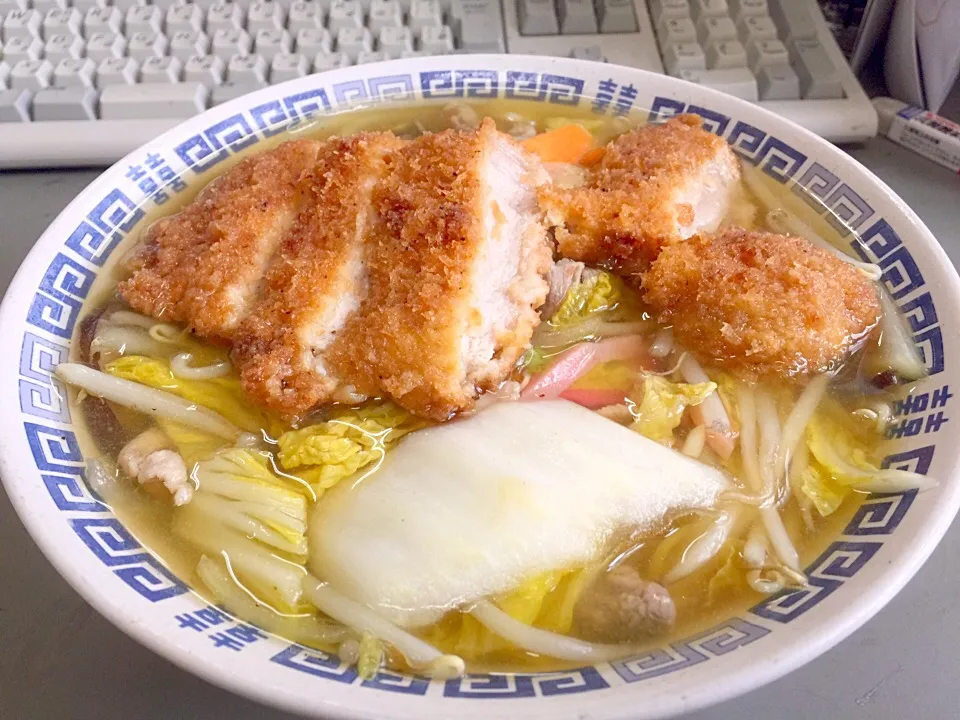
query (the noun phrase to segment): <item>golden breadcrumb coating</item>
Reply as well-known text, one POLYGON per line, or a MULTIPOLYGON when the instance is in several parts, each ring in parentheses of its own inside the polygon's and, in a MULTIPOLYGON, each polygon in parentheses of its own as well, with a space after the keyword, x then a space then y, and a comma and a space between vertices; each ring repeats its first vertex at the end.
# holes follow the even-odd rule
POLYGON ((712 363, 750 375, 785 376, 820 373, 836 366, 877 325, 881 311, 875 286, 850 264, 800 238, 731 228, 712 237, 699 236, 665 247, 643 280, 644 299, 656 312, 658 322, 672 326, 677 342, 712 363))
POLYGON ((149 228, 145 241, 132 258, 133 276, 119 284, 119 293, 135 310, 165 321, 185 322, 201 336, 228 338, 255 296, 257 286, 275 249, 294 221, 299 203, 298 181, 313 165, 321 143, 309 140, 286 142, 272 150, 251 155, 208 185, 197 198, 179 213, 159 220, 149 228))
POLYGON ((299 415, 328 400, 340 381, 322 365, 323 346, 333 340, 351 311, 360 303, 357 295, 365 292, 366 280, 363 268, 365 237, 372 213, 370 202, 372 188, 385 170, 388 154, 403 144, 391 133, 360 133, 349 137, 331 139, 322 146, 314 167, 301 178, 300 189, 303 199, 299 216, 270 264, 258 302, 241 322, 234 336, 233 359, 240 373, 244 389, 256 402, 287 415, 299 415))
MULTIPOLYGON (((463 349, 467 333, 484 319, 473 303, 474 283, 485 280, 474 276, 490 236, 483 220, 487 199, 484 183, 487 155, 498 142, 514 142, 497 133, 491 120, 485 120, 479 132, 446 131, 422 136, 393 154, 391 170, 374 190, 373 201, 380 219, 373 229, 368 264, 369 296, 329 350, 331 365, 365 394, 388 393, 401 405, 421 415, 441 420, 474 405, 477 389, 474 378, 466 371, 463 349)), ((550 263, 550 247, 543 229, 535 227, 534 248, 520 265, 521 280, 534 284, 533 303, 518 284, 512 294, 521 306, 514 330, 498 339, 497 357, 508 353, 510 366, 528 344, 536 319, 535 308, 542 304, 547 292, 546 274, 550 263)), ((497 379, 489 375, 479 382, 487 387, 502 379, 509 367, 497 379)))
POLYGON ((682 239, 681 228, 694 222, 694 208, 684 197, 684 188, 691 182, 696 182, 704 168, 715 166, 734 179, 739 178, 738 161, 724 139, 702 129, 700 116, 683 114, 662 124, 646 125, 621 135, 608 144, 585 185, 575 188, 543 187, 539 194, 549 224, 554 225, 559 255, 591 264, 602 265, 638 282, 664 245, 682 239))

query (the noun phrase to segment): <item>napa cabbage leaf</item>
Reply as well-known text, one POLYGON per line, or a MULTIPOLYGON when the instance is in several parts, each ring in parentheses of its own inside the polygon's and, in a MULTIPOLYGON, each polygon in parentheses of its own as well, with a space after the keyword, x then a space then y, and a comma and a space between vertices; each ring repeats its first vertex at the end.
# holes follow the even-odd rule
POLYGON ((700 404, 718 388, 715 382, 687 384, 671 382, 660 376, 648 374, 644 378, 639 390, 632 393, 628 404, 634 419, 631 429, 648 438, 667 445, 672 443, 674 431, 681 422, 684 410, 688 407, 700 404))
POLYGON ((592 271, 585 275, 581 281, 571 286, 557 310, 549 320, 549 324, 556 327, 562 327, 577 324, 592 314, 616 308, 624 294, 623 282, 613 274, 603 271, 592 271))

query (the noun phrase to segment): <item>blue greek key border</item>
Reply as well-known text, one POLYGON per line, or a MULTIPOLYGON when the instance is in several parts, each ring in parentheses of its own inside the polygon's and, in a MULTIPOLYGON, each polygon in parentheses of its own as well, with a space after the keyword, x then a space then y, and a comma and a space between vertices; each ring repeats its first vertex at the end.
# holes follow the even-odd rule
MULTIPOLYGON (((191 180, 236 153, 321 114, 338 111, 361 102, 506 98, 573 107, 589 102, 594 113, 624 116, 636 108, 639 93, 636 87, 605 79, 594 86, 582 79, 520 70, 503 72, 479 68, 444 70, 366 78, 316 87, 265 102, 220 120, 169 149, 149 154, 129 168, 124 183, 106 193, 83 217, 46 270, 27 313, 17 381, 24 430, 43 486, 77 537, 101 563, 147 601, 160 602, 189 591, 123 527, 85 482, 82 456, 63 387, 51 372, 65 358, 84 298, 114 249, 141 224, 149 201, 159 205, 191 180)), ((414 696, 436 691, 449 698, 480 699, 544 697, 602 690, 614 680, 629 684, 679 671, 755 642, 809 611, 867 564, 903 520, 916 493, 870 496, 854 515, 840 538, 809 566, 810 589, 779 594, 749 609, 749 617, 735 617, 691 638, 612 664, 613 675, 605 677, 594 666, 553 673, 471 675, 444 683, 384 672, 365 682, 335 656, 292 644, 272 656, 269 662, 324 680, 414 696), (776 623, 772 626, 758 625, 757 620, 776 623)), ((863 198, 831 172, 779 138, 745 122, 701 106, 658 96, 648 100, 652 122, 686 111, 701 114, 705 127, 726 139, 740 156, 796 191, 847 238, 856 254, 883 267, 883 281, 906 315, 931 375, 944 370, 943 338, 933 298, 915 261, 895 231, 863 198)), ((888 456, 886 464, 926 472, 933 458, 933 444, 888 456)))

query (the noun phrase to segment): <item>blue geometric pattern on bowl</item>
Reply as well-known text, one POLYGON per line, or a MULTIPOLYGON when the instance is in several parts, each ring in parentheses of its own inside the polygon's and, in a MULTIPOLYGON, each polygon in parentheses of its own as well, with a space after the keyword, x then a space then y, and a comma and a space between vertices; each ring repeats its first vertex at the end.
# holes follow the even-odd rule
MULTIPOLYGON (((89 210, 48 267, 26 315, 28 330, 22 335, 18 383, 23 426, 33 457, 52 502, 92 554, 140 596, 156 604, 189 590, 129 533, 85 483, 83 458, 74 432, 64 386, 51 374, 54 367, 68 358, 68 344, 93 281, 121 240, 139 229, 149 203, 159 206, 186 188, 191 179, 241 151, 316 116, 372 101, 440 101, 503 98, 571 107, 587 104, 598 115, 626 116, 636 107, 648 107, 651 122, 684 112, 699 113, 707 129, 726 139, 741 157, 796 192, 845 236, 856 255, 883 268, 882 280, 909 321, 913 337, 932 379, 945 368, 944 347, 937 311, 917 264, 893 228, 849 185, 785 141, 735 117, 665 97, 641 97, 637 88, 608 79, 592 85, 580 78, 517 70, 504 72, 480 68, 433 71, 360 79, 320 86, 240 111, 179 143, 169 155, 150 153, 128 167, 125 184, 110 191, 89 210)), ((747 617, 734 617, 690 638, 611 664, 614 679, 633 684, 699 664, 759 640, 813 608, 866 565, 903 520, 916 493, 869 496, 840 535, 806 570, 811 587, 772 596, 750 609, 747 617)), ((386 672, 366 682, 334 655, 292 644, 272 656, 269 662, 309 675, 386 692, 420 695, 440 691, 445 697, 475 700, 540 697, 595 691, 611 685, 593 666, 552 673, 470 675, 442 683, 386 672)), ((947 385, 909 397, 896 408, 901 420, 889 433, 902 439, 935 434, 944 422, 952 393, 947 385)), ((217 646, 237 652, 267 636, 256 628, 235 622, 214 607, 174 616, 178 629, 206 633, 217 646)), ((884 465, 927 473, 935 451, 934 441, 888 456, 884 465)))

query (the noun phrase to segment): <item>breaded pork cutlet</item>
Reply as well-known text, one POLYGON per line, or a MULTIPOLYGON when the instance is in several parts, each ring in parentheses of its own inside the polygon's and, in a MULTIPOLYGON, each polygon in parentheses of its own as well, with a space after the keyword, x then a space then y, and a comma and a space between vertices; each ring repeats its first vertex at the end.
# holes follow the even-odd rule
POLYGON ((263 405, 289 415, 299 415, 321 402, 330 400, 341 381, 327 366, 324 353, 367 294, 365 246, 374 216, 371 198, 374 187, 385 171, 389 154, 403 143, 391 133, 362 133, 326 142, 320 150, 314 167, 301 178, 302 209, 267 271, 260 299, 236 329, 232 356, 246 392, 263 405))
POLYGON ((658 321, 673 326, 674 336, 681 345, 694 349, 712 363, 751 376, 785 376, 820 373, 834 368, 877 326, 881 311, 877 292, 872 283, 853 266, 800 238, 730 228, 712 237, 698 236, 665 248, 643 279, 644 300, 656 311, 658 321))
POLYGON ((474 132, 447 131, 424 135, 392 154, 390 171, 372 192, 378 216, 368 260, 370 295, 327 351, 328 363, 366 394, 385 393, 418 414, 439 420, 472 406, 479 391, 499 385, 526 348, 538 319, 536 309, 545 301, 552 248, 540 221, 536 189, 547 177, 539 162, 509 137, 496 131, 493 121, 487 120, 474 132))
POLYGON ((647 125, 621 135, 610 143, 582 186, 573 188, 544 187, 539 193, 549 226, 554 226, 559 251, 562 256, 587 263, 604 265, 629 278, 638 279, 664 246, 701 232, 716 230, 727 211, 741 178, 737 158, 724 140, 702 129, 700 116, 686 114, 657 125, 647 125))
POLYGON ((202 336, 228 339, 256 296, 257 290, 272 255, 293 224, 300 206, 299 180, 314 165, 321 143, 308 140, 286 142, 271 151, 259 153, 243 160, 209 185, 180 213, 160 220, 150 227, 144 242, 127 263, 133 270, 133 276, 119 285, 120 294, 134 309, 164 321, 184 322, 202 336))

